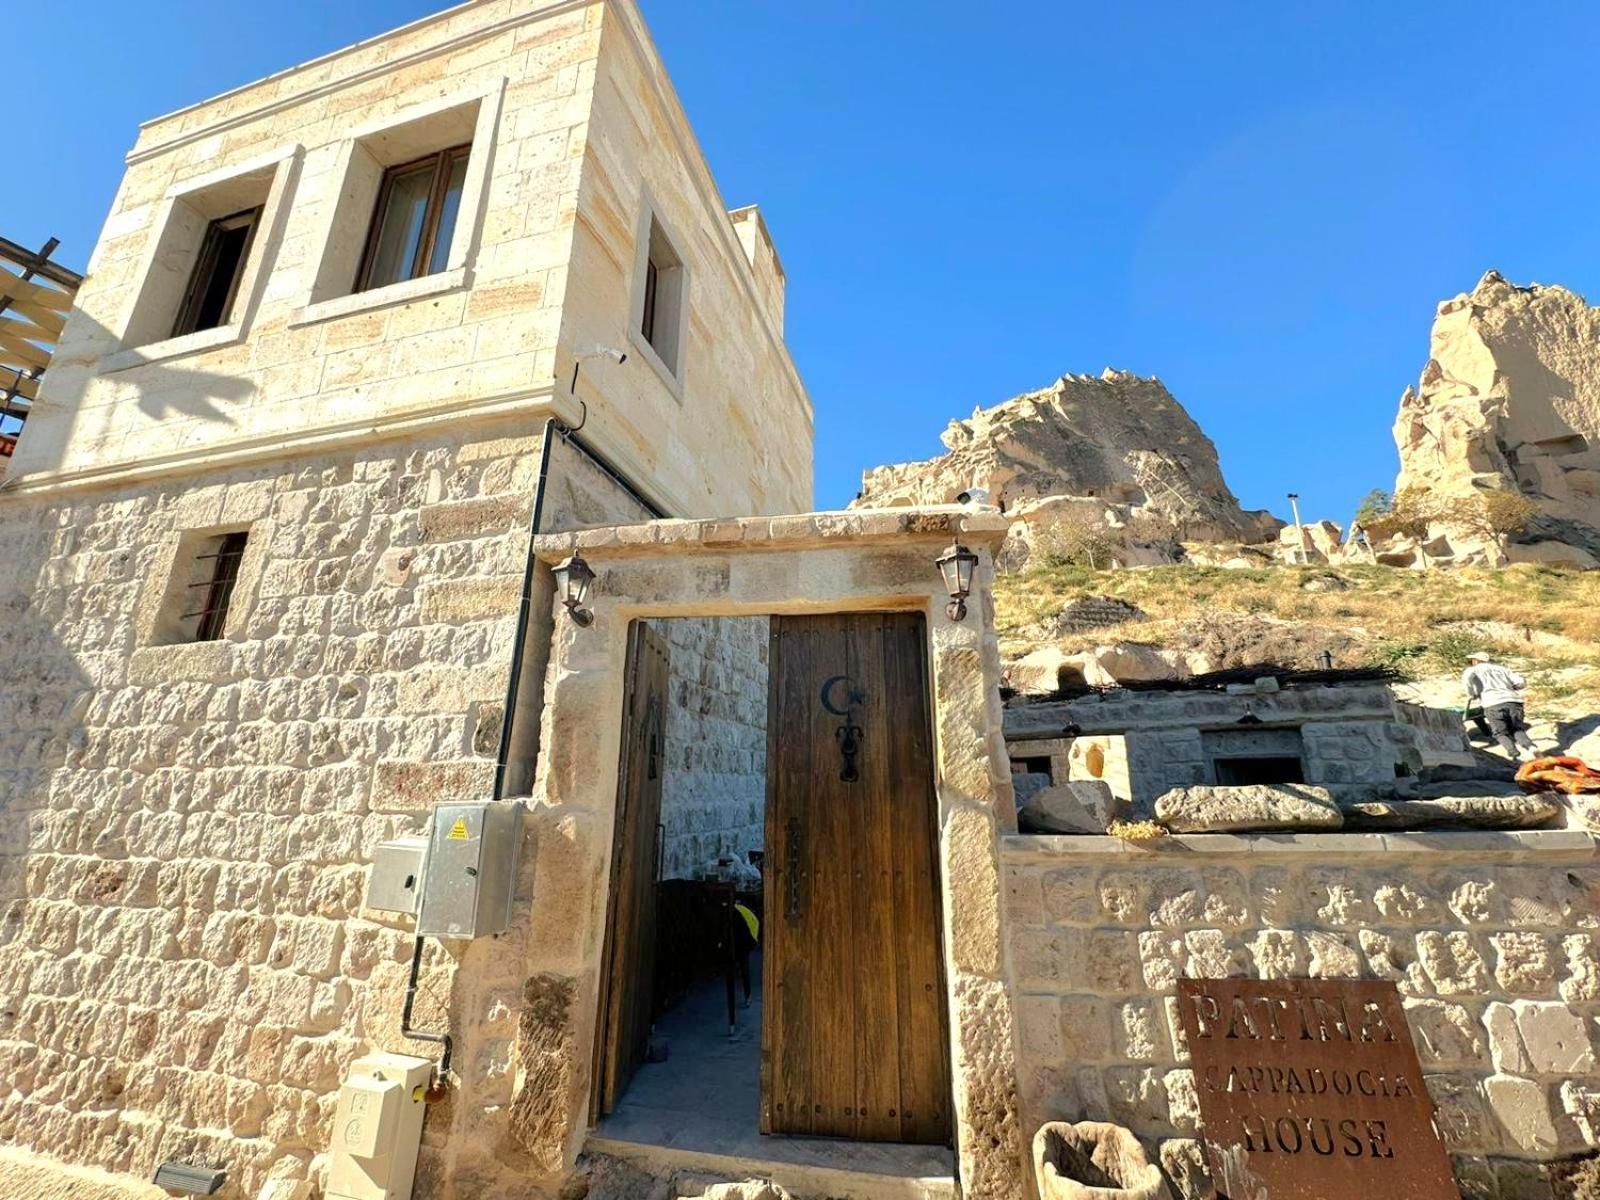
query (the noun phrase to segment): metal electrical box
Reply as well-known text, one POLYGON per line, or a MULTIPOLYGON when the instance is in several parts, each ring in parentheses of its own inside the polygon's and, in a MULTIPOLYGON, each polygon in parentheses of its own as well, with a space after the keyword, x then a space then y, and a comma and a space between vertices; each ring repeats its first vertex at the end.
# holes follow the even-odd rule
POLYGON ((415 915, 419 907, 423 869, 428 847, 428 838, 420 836, 409 836, 382 843, 376 849, 368 881, 366 906, 377 910, 415 915))
POLYGON ((429 1059, 377 1052, 355 1061, 340 1090, 333 1127, 327 1190, 328 1200, 410 1200, 425 1109, 424 1099, 434 1068, 429 1059))
POLYGON ((434 807, 428 849, 422 868, 422 883, 416 935, 443 938, 473 938, 497 934, 509 928, 525 809, 517 802, 440 803, 434 807))

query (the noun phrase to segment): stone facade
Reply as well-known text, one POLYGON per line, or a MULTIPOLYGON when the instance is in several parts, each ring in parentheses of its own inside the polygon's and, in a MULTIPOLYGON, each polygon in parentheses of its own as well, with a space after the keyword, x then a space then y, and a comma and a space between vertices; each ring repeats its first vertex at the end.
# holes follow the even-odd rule
POLYGON ((693 878, 725 856, 748 862, 747 851, 763 849, 766 793, 768 621, 761 617, 729 618, 673 618, 650 623, 666 638, 670 655, 669 706, 665 726, 665 763, 661 804, 663 878, 693 878))
MULTIPOLYGON (((1481 1199, 1550 1195, 1541 1165, 1600 1147, 1600 1101, 1595 1068, 1600 1025, 1600 870, 1589 834, 1561 830, 1525 833, 1337 834, 1172 837, 1144 850, 1104 837, 1008 837, 1004 847, 1008 979, 1014 991, 1024 1128, 1049 1119, 1107 1119, 1130 1127, 1177 1177, 1196 1151, 1198 1104, 1174 1000, 1179 977, 1378 978, 1396 982, 1464 1194, 1481 1199)), ((1210 1195, 1174 1179, 1180 1197, 1210 1195)))
MULTIPOLYGON (((493 777, 539 443, 509 428, 500 437, 456 435, 276 466, 245 467, 180 492, 154 484, 47 505, 37 499, 3 505, 0 652, 9 679, 0 699, 0 795, 9 836, 0 849, 0 1041, 13 1069, 0 1115, 5 1139, 101 1168, 148 1177, 160 1161, 208 1153, 224 1160, 246 1196, 272 1171, 298 1177, 326 1147, 333 1095, 344 1065, 369 1047, 405 1048, 396 1026, 411 938, 400 923, 362 909, 367 861, 378 841, 415 829, 432 801, 485 796, 493 777), (183 529, 229 523, 250 528, 245 569, 222 640, 149 645, 149 609, 161 600, 183 529)), ((441 960, 428 996, 448 1003, 454 974, 441 960)))
POLYGON ((1067 775, 1052 770, 1052 779, 1104 778, 1116 794, 1133 801, 1137 815, 1149 816, 1155 799, 1172 788, 1219 783, 1217 760, 1235 754, 1281 755, 1297 744, 1307 784, 1329 786, 1393 783, 1397 773, 1459 758, 1467 749, 1460 727, 1396 701, 1384 685, 1344 685, 1236 693, 1189 691, 1123 691, 1069 701, 1025 704, 1006 710, 1006 735, 1014 758, 1034 757, 1042 745, 1045 753, 1066 754, 1067 775), (1067 748, 1049 737, 1071 723, 1083 731, 1067 748), (1089 755, 1098 747, 1100 771, 1089 770, 1089 755))
MULTIPOLYGON (((436 1047, 398 1035, 412 940, 409 922, 363 908, 367 866, 379 841, 417 830, 433 802, 489 798, 505 734, 507 791, 532 780, 551 618, 551 572, 540 566, 522 609, 535 497, 543 531, 648 518, 652 506, 679 514, 786 511, 810 506, 811 409, 782 340, 782 271, 755 210, 729 218, 631 0, 478 0, 145 125, 0 498, 0 866, 0 1052, 11 1067, 0 1106, 0 1142, 124 1179, 147 1179, 164 1159, 226 1163, 229 1195, 254 1198, 321 1177, 339 1079, 351 1060, 372 1049, 435 1055, 436 1047), (444 271, 365 292, 349 291, 382 167, 471 141, 458 230, 444 271), (632 343, 629 299, 581 279, 574 262, 597 243, 623 256, 623 292, 639 285, 638 216, 669 225, 686 277, 687 340, 671 385, 632 343), (171 314, 207 219, 259 203, 263 214, 228 325, 172 339, 171 314), (225 532, 248 534, 238 582, 219 638, 195 643, 181 629, 194 553, 225 532), (655 122, 646 164, 629 122, 641 107, 655 122), (504 708, 516 661, 524 679, 509 723, 504 708), (590 356, 597 346, 630 350, 626 364, 590 356)), ((505 970, 513 959, 491 942, 427 944, 415 1022, 456 1037, 455 1088, 427 1117, 417 1197, 474 1196, 483 1177, 560 1178, 563 1159, 509 1141, 510 1120, 574 1063, 546 1026, 577 999, 552 976, 505 970)), ((0 1194, 41 1194, 47 1162, 0 1156, 0 1194)), ((559 823, 529 857, 558 856, 559 823)), ((61 1169, 63 1195, 88 1177, 61 1169)))
POLYGON ((781 270, 755 210, 729 218, 632 0, 474 0, 388 34, 144 125, 9 474, 14 491, 147 477, 323 449, 331 442, 409 435, 431 423, 523 414, 530 423, 552 413, 584 427, 666 510, 680 516, 799 511, 811 507, 811 407, 781 337, 781 270), (447 269, 365 292, 351 291, 383 167, 467 141, 473 146, 447 269), (167 336, 206 219, 254 205, 264 210, 229 325, 176 338, 167 336), (635 327, 645 268, 636 251, 653 215, 666 227, 687 277, 684 350, 675 372, 664 372, 635 327), (587 357, 602 346, 630 352, 625 364, 587 357))

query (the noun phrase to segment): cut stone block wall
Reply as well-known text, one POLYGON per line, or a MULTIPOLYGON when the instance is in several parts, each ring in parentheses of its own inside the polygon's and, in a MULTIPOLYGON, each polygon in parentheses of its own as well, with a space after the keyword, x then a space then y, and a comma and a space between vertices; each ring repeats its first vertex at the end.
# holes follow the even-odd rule
MULTIPOLYGON (((346 1063, 372 1047, 433 1056, 434 1048, 400 1038, 397 1023, 411 947, 408 921, 364 909, 366 865, 377 842, 415 830, 432 802, 487 798, 491 791, 538 464, 538 440, 503 426, 184 481, 185 485, 0 500, 0 983, 1 1141, 146 1180, 161 1160, 208 1155, 226 1163, 239 1194, 253 1196, 270 1170, 301 1178, 327 1146, 334 1094, 346 1063), (161 600, 183 530, 248 523, 251 541, 224 638, 215 642, 150 645, 150 607, 161 600)), ((514 1030, 522 980, 499 994, 453 953, 430 946, 418 1023, 455 1029, 466 1096, 489 1096, 497 1042, 514 1030)), ((563 488, 545 510, 551 524, 569 523, 571 512, 634 512, 603 478, 562 457, 563 488)), ((472 1115, 463 1103, 432 1118, 418 1197, 432 1196, 452 1122, 472 1115)))
MULTIPOLYGON (((1008 977, 1017 1014, 1024 1134, 1051 1118, 1111 1120, 1128 1126, 1153 1147, 1172 1140, 1167 1156, 1186 1153, 1200 1126, 1195 1085, 1175 1008, 1176 981, 1181 977, 1378 978, 1396 981, 1444 1134, 1463 1182, 1537 1175, 1538 1164, 1600 1147, 1600 872, 1593 839, 1578 831, 1491 834, 1189 836, 1165 839, 1158 850, 1134 850, 1111 838, 1015 837, 1004 839, 1008 977)), ((1484 1185, 1468 1195, 1498 1196, 1484 1185)))
POLYGON ((1074 764, 1078 746, 1118 744, 1118 754, 1105 756, 1117 766, 1103 776, 1117 794, 1133 801, 1136 815, 1151 816, 1155 800, 1169 789, 1217 782, 1203 734, 1221 730, 1233 735, 1255 727, 1268 734, 1297 730, 1302 743, 1306 783, 1323 786, 1393 782, 1400 764, 1410 769, 1437 762, 1461 760, 1467 749, 1458 722, 1397 703, 1384 685, 1287 688, 1274 692, 1235 694, 1215 692, 1123 692, 1059 702, 1026 705, 1006 710, 1006 732, 1013 746, 1022 745, 1035 729, 1041 738, 1057 736, 1066 725, 1077 725, 1085 732, 1074 740, 1074 764))
MULTIPOLYGON (((555 377, 573 224, 600 40, 600 10, 529 0, 513 20, 507 5, 477 3, 143 126, 40 397, 11 469, 17 476, 82 475, 141 469, 203 455, 257 455, 281 442, 310 444, 309 431, 349 434, 450 408, 463 415, 502 410, 550 392, 555 377), (409 119, 450 101, 481 101, 492 119, 473 141, 487 168, 479 204, 464 204, 459 222, 472 227, 471 250, 462 268, 353 297, 331 312, 308 304, 325 261, 358 245, 366 229, 330 225, 348 180, 344 166, 354 140, 375 123, 409 119), (237 336, 216 345, 212 332, 139 350, 149 361, 127 360, 129 330, 173 198, 193 181, 287 152, 292 162, 278 226, 262 230, 251 256, 260 262, 260 292, 236 306, 237 336)), ((356 253, 337 290, 350 292, 356 253)))
POLYGON ((811 506, 812 410, 782 334, 632 0, 468 0, 444 12, 143 125, 33 413, 6 472, 20 488, 158 477, 205 460, 210 467, 325 450, 330 440, 405 435, 432 420, 546 415, 558 407, 674 515, 790 512, 811 506), (472 149, 447 269, 360 293, 352 292, 382 167, 470 140, 472 149), (632 304, 646 178, 689 270, 687 357, 672 387, 647 359, 632 304), (270 198, 228 326, 168 338, 205 221, 270 198), (599 346, 631 351, 625 364, 587 356, 599 346))
POLYGON ((761 617, 659 619, 650 624, 666 637, 670 654, 669 701, 665 730, 665 760, 661 807, 663 878, 692 878, 724 856, 747 861, 747 851, 763 849, 766 792, 768 649, 769 621, 761 617))

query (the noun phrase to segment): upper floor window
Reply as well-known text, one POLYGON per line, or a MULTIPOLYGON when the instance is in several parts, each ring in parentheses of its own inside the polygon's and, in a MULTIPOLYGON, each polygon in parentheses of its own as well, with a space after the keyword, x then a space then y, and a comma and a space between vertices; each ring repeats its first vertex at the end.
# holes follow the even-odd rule
POLYGON ((245 267, 263 209, 259 206, 209 222, 171 333, 174 337, 227 325, 236 302, 245 267))
POLYGON ((311 255, 313 269, 303 306, 290 316, 291 325, 331 319, 390 304, 403 303, 465 286, 484 218, 489 176, 506 79, 501 77, 475 89, 444 96, 384 114, 352 130, 331 150, 330 191, 311 255))
POLYGON ((453 147, 385 170, 355 290, 362 291, 445 271, 448 264, 466 178, 471 144, 453 147))
POLYGON ((302 148, 290 144, 262 155, 182 180, 169 190, 149 223, 144 261, 132 282, 132 299, 120 337, 121 346, 102 360, 101 370, 114 371, 178 354, 216 348, 242 338, 263 295, 271 255, 280 231, 302 148))

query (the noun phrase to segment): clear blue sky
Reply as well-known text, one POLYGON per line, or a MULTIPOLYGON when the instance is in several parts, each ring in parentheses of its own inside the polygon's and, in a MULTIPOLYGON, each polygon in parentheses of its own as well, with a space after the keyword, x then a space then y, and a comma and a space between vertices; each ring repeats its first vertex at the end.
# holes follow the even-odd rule
MULTIPOLYGON (((1246 504, 1283 510, 1286 491, 1301 491, 1307 514, 1346 520, 1360 494, 1394 480, 1391 426, 1399 393, 1424 366, 1433 307, 1495 267, 1517 282, 1560 282, 1600 301, 1600 158, 1592 83, 1600 49, 1600 6, 1576 3, 1145 3, 802 0, 643 0, 645 12, 730 205, 763 204, 789 274, 789 340, 816 405, 818 507, 848 502, 866 466, 935 454, 946 421, 1068 373, 1112 366, 1161 377, 1219 445, 1227 478, 1246 504)), ((26 242, 61 236, 65 261, 81 266, 103 220, 137 122, 412 19, 438 6, 430 0, 70 0, 40 4, 3 0, 8 45, 37 48, 54 65, 38 89, 12 89, 0 232, 26 242)))

